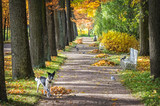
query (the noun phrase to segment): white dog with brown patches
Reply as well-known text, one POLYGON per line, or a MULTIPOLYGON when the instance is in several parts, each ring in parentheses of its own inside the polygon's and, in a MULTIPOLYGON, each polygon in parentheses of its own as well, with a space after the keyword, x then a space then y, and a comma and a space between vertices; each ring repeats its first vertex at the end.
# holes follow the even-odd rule
POLYGON ((55 75, 55 71, 52 73, 46 72, 48 73, 48 77, 47 78, 42 76, 39 78, 37 78, 36 76, 35 81, 37 81, 37 93, 40 85, 41 83, 44 89, 43 93, 44 93, 45 96, 45 90, 47 93, 47 97, 50 97, 51 96, 50 91, 50 87, 53 79, 55 75))

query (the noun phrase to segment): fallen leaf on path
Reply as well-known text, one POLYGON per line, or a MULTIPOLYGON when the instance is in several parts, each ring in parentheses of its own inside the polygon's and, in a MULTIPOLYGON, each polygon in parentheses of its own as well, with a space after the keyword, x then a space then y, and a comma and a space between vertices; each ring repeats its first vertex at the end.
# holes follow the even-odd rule
POLYGON ((119 99, 116 98, 114 99, 111 100, 113 101, 117 101, 119 99))
POLYGON ((115 101, 113 104, 112 102, 112 106, 116 106, 116 105, 115 101))

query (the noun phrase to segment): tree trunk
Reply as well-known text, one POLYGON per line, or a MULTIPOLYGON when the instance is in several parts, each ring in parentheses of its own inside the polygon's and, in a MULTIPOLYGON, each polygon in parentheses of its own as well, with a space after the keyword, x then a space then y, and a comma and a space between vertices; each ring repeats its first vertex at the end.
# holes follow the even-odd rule
POLYGON ((44 51, 43 36, 43 27, 42 12, 42 0, 29 0, 29 18, 30 34, 30 44, 31 52, 32 66, 35 67, 45 67, 44 51))
POLYGON ((4 65, 4 58, 3 43, 3 36, 2 31, 3 33, 2 28, 2 0, 0 0, 0 101, 7 101, 7 96, 6 91, 5 80, 4 65))
POLYGON ((27 26, 26 11, 26 7, 25 0, 10 0, 9 3, 10 3, 9 7, 10 13, 10 19, 11 35, 12 35, 11 37, 12 61, 12 75, 13 79, 17 79, 24 78, 34 77, 34 74, 32 69, 30 55, 29 46, 27 30, 27 26))
POLYGON ((75 24, 75 32, 76 36, 78 36, 78 32, 76 22, 75 24))
POLYGON ((140 24, 139 22, 140 26, 139 29, 140 27, 140 55, 143 56, 149 56, 149 36, 148 21, 148 13, 149 9, 148 11, 149 7, 148 4, 148 0, 141 0, 141 4, 140 2, 141 6, 140 11, 141 16, 140 14, 140 24))
MULTIPOLYGON (((54 11, 49 9, 47 8, 49 7, 46 7, 47 11, 47 22, 48 32, 49 42, 50 52, 51 56, 57 56, 56 39, 55 36, 55 31, 54 16, 54 11)), ((47 0, 47 2, 50 2, 52 0, 47 0)))
POLYGON ((55 9, 54 12, 54 18, 55 28, 56 42, 57 49, 60 49, 59 40, 60 35, 59 22, 58 15, 59 13, 57 9, 55 9))
POLYGON ((151 75, 154 75, 154 78, 156 78, 160 77, 160 47, 159 49, 160 41, 160 10, 159 12, 160 8, 160 0, 149 0, 149 36, 150 40, 149 38, 150 48, 150 61, 151 75))
MULTIPOLYGON (((72 22, 73 24, 74 38, 74 39, 78 36, 77 27, 75 22, 72 22)), ((72 18, 75 19, 74 13, 72 13, 72 18)))
POLYGON ((6 39, 8 42, 8 36, 9 32, 8 34, 9 29, 8 31, 8 24, 7 26, 7 35, 6 39))
POLYGON ((90 29, 88 29, 88 37, 90 37, 90 29))
POLYGON ((71 42, 72 42, 72 38, 73 40, 71 33, 71 26, 72 28, 71 23, 71 19, 70 21, 71 15, 71 11, 70 4, 70 0, 66 0, 67 14, 66 13, 67 19, 67 31, 68 41, 71 42))
POLYGON ((65 38, 66 38, 65 42, 65 46, 69 46, 69 38, 67 28, 67 20, 66 11, 65 13, 65 38))
POLYGON ((5 35, 6 28, 6 17, 4 20, 4 29, 3 27, 4 32, 3 36, 4 36, 3 38, 5 42, 6 38, 6 36, 5 38, 6 34, 5 35))
POLYGON ((64 49, 65 47, 65 33, 66 35, 65 30, 65 0, 59 0, 59 5, 60 9, 58 13, 60 14, 58 14, 59 16, 58 15, 59 23, 59 33, 60 31, 59 36, 60 36, 58 42, 59 40, 59 45, 60 49, 64 49))
POLYGON ((46 0, 42 0, 42 13, 43 27, 43 35, 44 39, 43 37, 44 47, 44 57, 45 61, 51 61, 51 56, 49 50, 48 37, 47 28, 46 15, 46 0))

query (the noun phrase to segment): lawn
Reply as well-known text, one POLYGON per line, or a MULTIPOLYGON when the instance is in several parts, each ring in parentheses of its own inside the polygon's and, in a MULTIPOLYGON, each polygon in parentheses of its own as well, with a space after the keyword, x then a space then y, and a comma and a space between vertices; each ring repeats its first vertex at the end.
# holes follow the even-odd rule
MULTIPOLYGON (((36 80, 35 82, 34 78, 30 79, 12 80, 12 73, 11 64, 12 64, 11 60, 11 56, 5 56, 5 73, 6 83, 8 100, 10 100, 6 103, 0 103, 0 104, 10 106, 10 105, 21 106, 26 105, 24 106, 31 105, 29 106, 33 105, 39 101, 40 96, 44 96, 42 94, 42 90, 43 90, 42 86, 40 87, 39 92, 38 94, 36 91, 37 87, 36 86, 36 80)), ((46 61, 46 68, 36 68, 34 69, 35 77, 38 77, 43 76, 47 77, 47 72, 52 72, 56 71, 57 72, 58 68, 59 70, 61 64, 63 64, 63 63, 66 58, 64 55, 60 54, 57 55, 59 56, 53 56, 51 60, 53 61, 46 61)), ((58 77, 56 74, 55 78, 55 80, 57 76, 58 77)))
MULTIPOLYGON (((143 103, 147 106, 159 106, 160 104, 160 79, 153 80, 153 78, 150 74, 150 61, 149 56, 140 56, 139 55, 138 60, 137 70, 123 70, 119 71, 119 73, 121 77, 121 83, 125 86, 130 89, 133 95, 134 96, 141 99, 143 103)), ((118 64, 119 64, 120 59, 121 55, 112 55, 107 59, 118 64)))
MULTIPOLYGON (((42 92, 44 87, 40 86, 38 94, 37 91, 36 93, 37 85, 35 79, 35 78, 28 79, 12 80, 12 61, 10 53, 4 58, 5 65, 4 68, 5 68, 5 72, 6 86, 7 92, 8 102, 1 102, 0 100, 0 105, 9 106, 32 106, 36 104, 39 100, 41 96, 43 96, 42 92)), ((57 72, 60 68, 60 67, 64 62, 66 58, 66 56, 60 53, 63 51, 59 49, 58 56, 53 56, 51 57, 51 61, 46 61, 45 64, 46 64, 46 68, 34 68, 35 77, 38 77, 43 76, 47 77, 47 72, 53 73, 55 70, 57 74, 57 72)), ((52 88, 53 94, 55 89, 61 90, 59 91, 59 93, 63 93, 61 91, 66 91, 66 93, 70 93, 71 91, 70 89, 66 89, 62 87, 58 87, 56 86, 52 88)), ((73 42, 72 42, 69 44, 70 45, 65 47, 65 51, 70 51, 71 47, 72 48, 77 44, 73 42)), ((55 79, 58 77, 56 73, 54 80, 55 79)))

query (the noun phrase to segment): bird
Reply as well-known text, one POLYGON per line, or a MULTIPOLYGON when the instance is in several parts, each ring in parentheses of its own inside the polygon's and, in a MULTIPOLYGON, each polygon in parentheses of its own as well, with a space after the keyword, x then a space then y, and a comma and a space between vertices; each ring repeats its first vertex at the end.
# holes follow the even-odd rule
POLYGON ((126 59, 126 57, 125 55, 123 58, 120 59, 122 60, 126 59))
POLYGON ((111 76, 111 80, 115 81, 116 80, 114 76, 112 74, 111 76))
POLYGON ((76 48, 77 51, 79 51, 79 48, 76 48))

